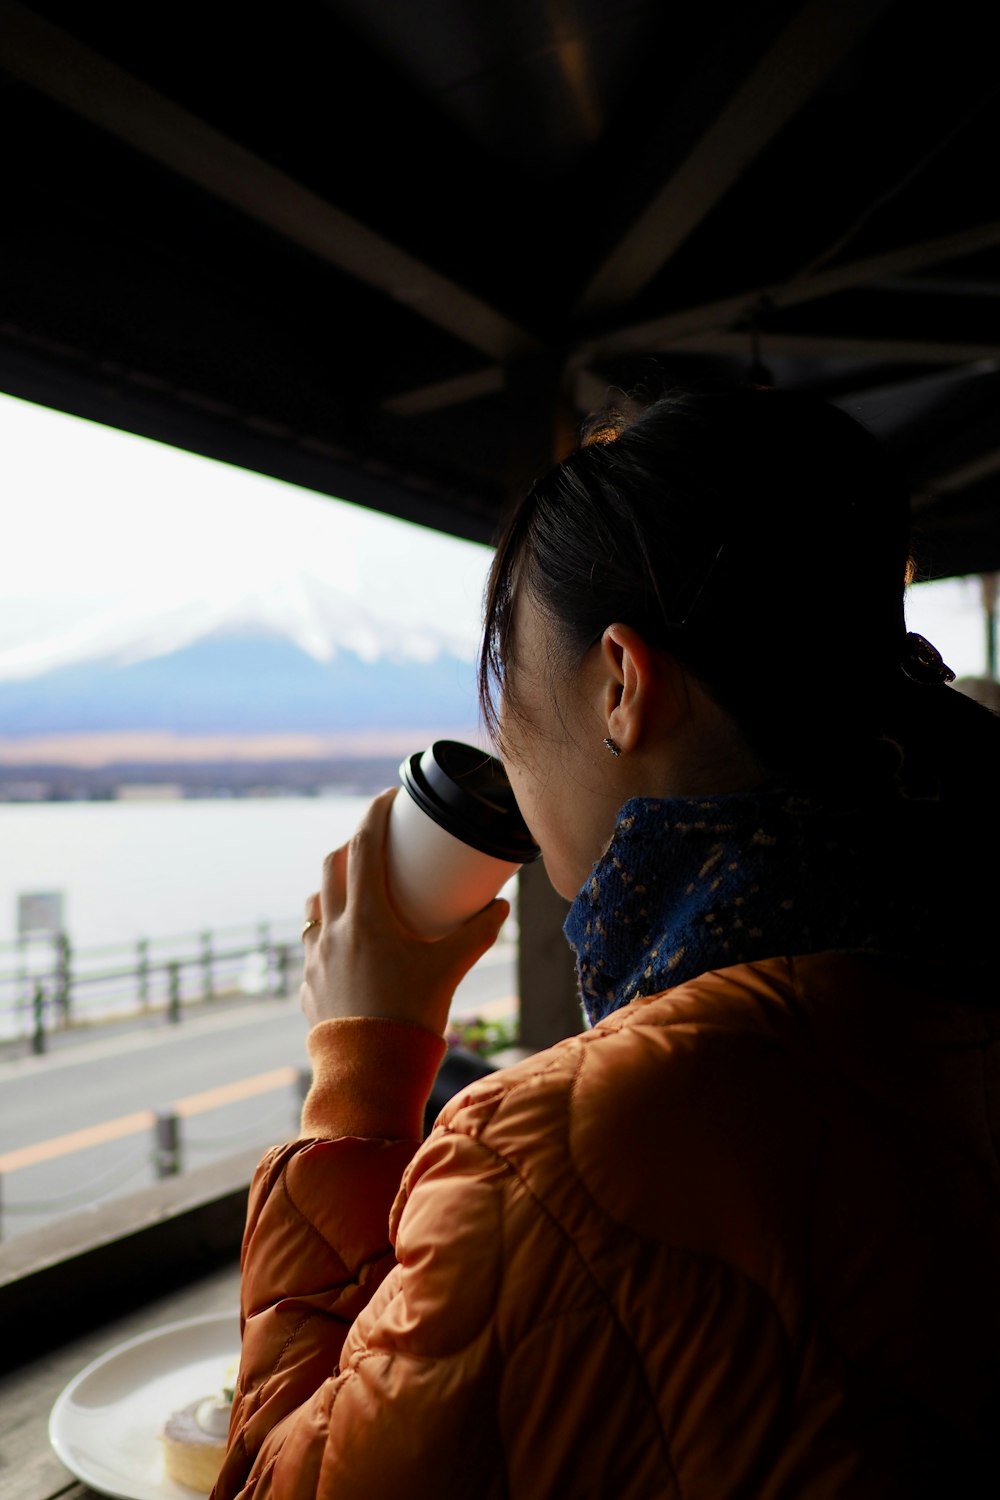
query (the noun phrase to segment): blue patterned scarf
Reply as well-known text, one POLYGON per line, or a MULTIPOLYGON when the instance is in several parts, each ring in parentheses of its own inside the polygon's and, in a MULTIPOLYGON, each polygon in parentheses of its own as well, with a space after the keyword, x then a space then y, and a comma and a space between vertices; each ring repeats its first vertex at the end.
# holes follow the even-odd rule
POLYGON ((820 802, 781 791, 772 790, 696 799, 631 799, 620 809, 613 838, 570 908, 563 930, 576 953, 581 1002, 589 1025, 635 998, 656 993, 711 969, 778 956, 834 950, 861 951, 941 961, 954 949, 953 916, 957 907, 952 820, 942 817, 941 803, 913 803, 899 797, 820 802))

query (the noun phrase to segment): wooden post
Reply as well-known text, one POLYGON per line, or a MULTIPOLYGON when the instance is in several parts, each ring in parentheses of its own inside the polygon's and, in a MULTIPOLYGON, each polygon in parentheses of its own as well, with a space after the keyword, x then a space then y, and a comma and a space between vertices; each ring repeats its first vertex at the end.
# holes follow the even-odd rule
POLYGON ((140 938, 137 945, 137 964, 138 998, 140 1006, 143 1010, 148 1009, 149 999, 149 943, 147 939, 140 938))
POLYGON ((578 990, 575 956, 561 928, 570 905, 552 888, 541 859, 523 867, 518 876, 517 913, 519 937, 517 968, 520 1016, 519 1045, 534 1052, 585 1028, 578 990))
POLYGON ((207 1002, 214 998, 213 956, 212 941, 212 934, 209 930, 201 934, 202 955, 201 960, 203 979, 203 1000, 207 1002))
POLYGON ((55 938, 57 953, 57 976, 56 1003, 60 1024, 64 1027, 69 1026, 71 1015, 72 966, 72 951, 70 939, 67 933, 60 931, 55 938))
POLYGON ((37 1055, 43 1054, 46 1049, 44 1022, 45 994, 42 983, 38 981, 35 985, 33 995, 33 1052, 37 1055))
POLYGON ((154 1130, 154 1157, 156 1174, 159 1179, 180 1174, 181 1166, 180 1135, 178 1116, 170 1111, 157 1112, 154 1130))
POLYGON ((179 1023, 181 1019, 180 970, 180 965, 177 961, 173 961, 168 964, 169 986, 168 1018, 171 1023, 179 1023))
MULTIPOLYGON (((582 1013, 577 995, 575 957, 561 929, 569 904, 554 891, 540 859, 522 868, 517 878, 519 1046, 534 1051, 583 1029, 582 1013)), ((571 371, 557 358, 548 353, 513 362, 507 370, 511 436, 509 469, 504 479, 513 499, 574 445, 579 417, 574 398, 571 371)))
POLYGON ((574 398, 572 374, 561 360, 547 352, 514 360, 505 368, 510 434, 505 485, 512 498, 516 498, 571 449, 576 440, 579 417, 574 398))

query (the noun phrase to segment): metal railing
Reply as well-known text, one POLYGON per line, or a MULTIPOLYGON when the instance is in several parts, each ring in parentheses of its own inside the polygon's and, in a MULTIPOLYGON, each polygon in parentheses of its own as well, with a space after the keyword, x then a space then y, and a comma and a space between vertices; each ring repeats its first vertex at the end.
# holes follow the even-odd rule
POLYGON ((179 1023, 188 1007, 241 998, 287 996, 301 971, 300 919, 289 919, 152 939, 142 937, 133 943, 76 949, 65 932, 0 943, 0 1045, 24 1043, 35 1053, 44 1053, 54 1038, 109 1022, 158 1014, 171 1023, 179 1023))

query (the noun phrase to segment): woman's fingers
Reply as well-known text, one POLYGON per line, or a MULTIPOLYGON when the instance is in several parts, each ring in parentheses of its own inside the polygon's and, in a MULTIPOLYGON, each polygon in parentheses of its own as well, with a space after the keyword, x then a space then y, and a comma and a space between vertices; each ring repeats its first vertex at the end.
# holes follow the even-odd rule
POLYGON ((338 918, 345 912, 351 891, 366 890, 369 900, 373 890, 379 890, 382 881, 381 866, 389 807, 397 789, 389 789, 373 799, 351 839, 327 855, 324 860, 320 891, 318 895, 319 911, 310 910, 311 896, 307 902, 307 917, 320 916, 324 925, 338 918))
POLYGON ((349 856, 346 886, 346 900, 349 905, 361 892, 368 903, 375 892, 384 891, 384 855, 390 809, 399 788, 391 788, 383 791, 371 801, 348 846, 349 856))
POLYGON ((473 953, 469 966, 485 953, 495 942, 503 925, 510 913, 510 903, 505 898, 496 897, 485 907, 440 941, 445 949, 452 948, 462 955, 473 953))
POLYGON ((465 975, 496 941, 500 931, 510 912, 510 904, 505 898, 495 898, 485 908, 433 945, 440 953, 442 975, 447 973, 452 991, 465 975))
POLYGON ((349 852, 349 844, 344 844, 327 855, 324 859, 319 896, 319 915, 325 924, 341 915, 346 907, 349 852))

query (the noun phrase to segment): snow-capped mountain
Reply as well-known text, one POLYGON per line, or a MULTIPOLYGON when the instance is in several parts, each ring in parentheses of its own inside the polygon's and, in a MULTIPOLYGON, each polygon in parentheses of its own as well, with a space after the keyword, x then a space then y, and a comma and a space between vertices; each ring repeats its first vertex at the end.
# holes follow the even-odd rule
POLYGON ((54 618, 52 610, 23 608, 18 615, 9 605, 0 621, 0 682, 37 677, 58 668, 101 661, 129 665, 179 652, 214 634, 258 634, 286 639, 318 662, 329 662, 341 648, 369 662, 383 656, 428 662, 443 653, 470 660, 476 653, 475 622, 457 619, 453 629, 431 628, 392 618, 391 600, 381 600, 377 609, 303 571, 280 579, 267 589, 254 589, 234 598, 231 592, 217 599, 207 595, 154 609, 138 607, 134 600, 123 600, 54 618))
POLYGON ((398 623, 305 576, 222 607, 207 600, 143 620, 108 614, 71 631, 0 650, 0 736, 156 728, 188 733, 212 731, 255 733, 295 730, 333 731, 478 723, 473 643, 458 625, 450 636, 398 623))

